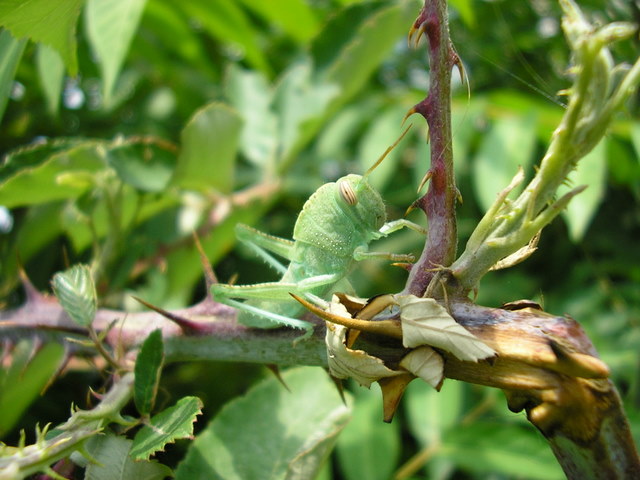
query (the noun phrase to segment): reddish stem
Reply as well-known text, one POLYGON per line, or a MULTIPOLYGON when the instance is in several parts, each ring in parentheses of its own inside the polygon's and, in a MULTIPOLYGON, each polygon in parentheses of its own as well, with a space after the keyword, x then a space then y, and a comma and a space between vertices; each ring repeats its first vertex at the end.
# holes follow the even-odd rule
POLYGON ((457 240, 455 205, 457 195, 453 167, 453 157, 451 137, 451 75, 454 64, 460 66, 460 60, 451 43, 449 33, 446 0, 425 0, 425 4, 413 25, 412 32, 426 33, 429 45, 430 81, 429 92, 426 98, 415 106, 409 113, 420 113, 428 122, 431 147, 431 165, 427 175, 430 180, 429 188, 426 194, 415 202, 414 206, 422 209, 427 216, 429 231, 425 246, 420 258, 411 271, 405 292, 419 296, 423 295, 434 277, 436 269, 441 266, 448 266, 455 260, 457 240))

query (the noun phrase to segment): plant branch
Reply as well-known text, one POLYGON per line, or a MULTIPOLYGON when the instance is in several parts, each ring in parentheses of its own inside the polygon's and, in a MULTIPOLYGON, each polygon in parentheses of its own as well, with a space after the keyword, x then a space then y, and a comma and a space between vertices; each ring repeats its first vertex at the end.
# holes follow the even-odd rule
POLYGON ((36 431, 37 437, 35 444, 26 446, 12 447, 0 445, 0 478, 22 478, 40 472, 50 472, 49 465, 60 459, 67 457, 77 450, 82 451, 84 443, 90 438, 101 432, 106 425, 114 421, 121 423, 123 422, 120 412, 133 396, 133 374, 129 373, 115 381, 110 391, 103 396, 101 402, 92 410, 78 410, 73 413, 68 421, 56 428, 57 434, 51 438, 47 439, 48 427, 36 431))
POLYGON ((422 209, 426 214, 429 228, 426 243, 420 258, 411 270, 405 292, 422 297, 434 277, 434 269, 442 265, 449 266, 456 256, 457 232, 455 212, 455 205, 457 194, 453 169, 453 161, 451 123, 451 75, 453 66, 457 64, 461 68, 460 60, 450 40, 446 0, 425 0, 424 6, 410 30, 409 41, 411 42, 414 33, 418 32, 416 44, 425 31, 429 45, 430 85, 427 97, 411 109, 408 114, 419 113, 427 120, 431 147, 431 164, 425 178, 430 180, 428 192, 415 202, 413 207, 422 209))
MULTIPOLYGON (((452 299, 448 305, 453 318, 499 354, 494 362, 463 362, 445 352, 445 377, 502 389, 506 394, 509 408, 515 411, 525 410, 530 421, 547 439, 569 478, 631 478, 627 473, 640 471, 640 464, 618 394, 608 378, 608 370, 598 358, 595 349, 578 323, 569 318, 553 316, 536 309, 528 308, 513 311, 479 306, 466 301, 452 299)), ((104 340, 115 349, 135 352, 139 343, 154 329, 162 328, 167 361, 209 360, 274 364, 282 366, 297 365, 327 366, 323 326, 319 326, 310 339, 294 343, 301 333, 290 329, 261 330, 248 328, 236 323, 234 309, 206 300, 185 310, 130 313, 112 310, 98 310, 94 326, 99 331, 117 321, 104 340)), ((18 309, 0 313, 0 337, 8 339, 37 335, 42 341, 63 341, 70 335, 85 340, 89 334, 76 327, 54 298, 41 297, 18 309)), ((366 350, 390 363, 398 362, 407 352, 400 344, 366 334, 360 335, 369 342, 366 350)), ((84 348, 73 342, 68 348, 84 348)), ((92 353, 85 348, 81 353, 92 353)))
POLYGON ((561 0, 561 4, 564 10, 563 29, 574 56, 574 66, 569 70, 574 76, 574 83, 566 92, 569 96, 568 106, 560 124, 555 131, 548 149, 535 176, 518 197, 513 201, 506 197, 524 178, 520 171, 510 186, 502 192, 472 234, 463 253, 450 268, 464 293, 476 287, 481 277, 502 259, 525 247, 549 223, 564 209, 573 196, 581 192, 584 186, 579 186, 558 200, 554 199, 558 188, 583 157, 596 146, 604 135, 613 115, 623 104, 640 82, 640 58, 617 86, 613 88, 615 77, 621 66, 616 67, 606 47, 615 41, 630 37, 635 31, 635 26, 616 22, 597 29, 590 25, 572 0, 561 0))

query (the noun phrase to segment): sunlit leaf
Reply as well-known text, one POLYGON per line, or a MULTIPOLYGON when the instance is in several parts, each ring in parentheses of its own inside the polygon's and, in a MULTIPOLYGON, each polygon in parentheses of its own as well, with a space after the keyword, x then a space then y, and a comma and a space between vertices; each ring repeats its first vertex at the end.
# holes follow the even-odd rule
POLYGON ((283 162, 290 160, 300 146, 306 143, 310 139, 310 135, 315 132, 316 125, 327 111, 329 105, 339 94, 339 86, 316 80, 313 76, 312 66, 308 59, 292 65, 283 75, 274 92, 274 109, 278 118, 278 129, 280 148, 280 157, 284 158, 283 162), (306 108, 299 108, 302 104, 306 108))
POLYGON ((274 161, 278 144, 277 132, 278 120, 271 109, 273 94, 265 76, 255 71, 242 70, 239 66, 232 66, 227 73, 226 88, 227 96, 231 104, 238 112, 244 120, 240 140, 240 149, 245 156, 256 165, 264 169, 274 161))
POLYGON ((102 83, 103 103, 107 109, 111 106, 113 90, 115 86, 117 77, 129 48, 132 39, 137 29, 145 5, 147 0, 87 0, 85 11, 85 17, 88 39, 96 55, 102 74, 102 83))
POLYGON ((0 25, 5 27, 12 32, 15 37, 20 38, 27 37, 34 41, 49 45, 58 51, 63 59, 70 75, 76 75, 78 68, 76 50, 76 23, 84 0, 3 0, 0 4, 0 25))
POLYGON ((476 361, 494 356, 495 352, 483 342, 455 321, 443 306, 431 298, 421 298, 410 295, 395 296, 400 306, 404 347, 413 348, 423 345, 427 345, 441 348, 451 353, 461 360, 476 361))
POLYGON ((182 131, 181 137, 182 145, 173 179, 173 184, 189 189, 214 189, 224 192, 229 192, 233 187, 233 169, 239 144, 239 138, 242 124, 242 120, 236 112, 224 104, 218 103, 212 103, 197 111, 182 131))
POLYGON ((176 480, 203 478, 234 480, 259 479, 310 479, 318 471, 335 442, 337 434, 342 430, 349 419, 349 408, 344 405, 334 384, 322 369, 307 367, 284 372, 283 379, 290 391, 286 390, 275 378, 270 378, 255 386, 242 397, 237 398, 223 408, 212 422, 194 441, 185 458, 176 471, 176 480))

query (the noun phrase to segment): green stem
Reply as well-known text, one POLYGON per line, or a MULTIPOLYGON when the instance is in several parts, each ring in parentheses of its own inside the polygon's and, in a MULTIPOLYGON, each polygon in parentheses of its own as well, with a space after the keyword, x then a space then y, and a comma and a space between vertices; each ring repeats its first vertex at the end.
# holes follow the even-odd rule
POLYGON ((35 444, 16 448, 8 447, 0 450, 0 478, 22 478, 40 472, 47 471, 50 465, 60 459, 68 457, 72 453, 82 449, 84 442, 98 433, 109 423, 113 421, 121 422, 120 412, 133 396, 133 374, 129 373, 117 380, 94 409, 86 411, 78 410, 71 416, 67 422, 56 428, 62 432, 50 439, 45 441, 46 429, 39 433, 35 444))

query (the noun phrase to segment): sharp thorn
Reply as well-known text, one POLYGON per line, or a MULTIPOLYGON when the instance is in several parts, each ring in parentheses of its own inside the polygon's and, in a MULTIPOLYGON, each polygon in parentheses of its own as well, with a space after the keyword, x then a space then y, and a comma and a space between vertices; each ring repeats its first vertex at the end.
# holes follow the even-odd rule
POLYGON ((265 366, 274 374, 277 379, 283 386, 287 391, 291 393, 290 389, 283 379, 280 372, 279 367, 275 364, 266 364, 265 366))
POLYGON ((158 313, 169 320, 177 324, 184 332, 195 333, 199 333, 203 331, 203 328, 197 323, 185 318, 181 317, 161 308, 149 303, 142 299, 135 296, 131 296, 138 302, 150 309, 158 313))
POLYGON ((381 388, 383 399, 383 418, 384 422, 389 423, 391 422, 406 388, 410 382, 416 378, 415 376, 409 373, 404 373, 399 375, 391 377, 381 378, 378 382, 381 388))
POLYGON ((203 268, 205 276, 205 280, 207 288, 207 296, 211 296, 210 291, 212 285, 218 282, 217 278, 203 248, 198 235, 194 230, 193 235, 194 243, 199 254, 200 258, 203 268))
POLYGON ((408 110, 403 118, 402 123, 401 121, 401 126, 404 126, 404 124, 409 117, 415 113, 418 113, 415 107, 416 106, 412 107, 408 110))
POLYGON ((593 356, 577 352, 571 352, 557 342, 552 340, 548 344, 557 358, 557 363, 561 372, 572 376, 584 378, 607 378, 610 373, 608 366, 599 359, 593 356))
POLYGON ((428 170, 421 180, 417 190, 418 195, 428 181, 432 178, 433 174, 432 170, 428 170))

